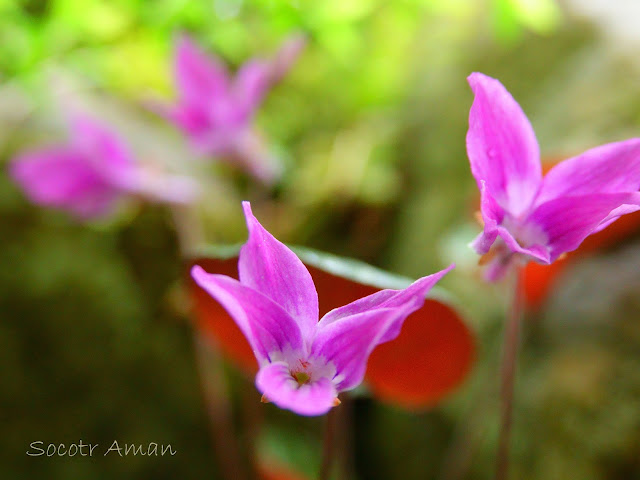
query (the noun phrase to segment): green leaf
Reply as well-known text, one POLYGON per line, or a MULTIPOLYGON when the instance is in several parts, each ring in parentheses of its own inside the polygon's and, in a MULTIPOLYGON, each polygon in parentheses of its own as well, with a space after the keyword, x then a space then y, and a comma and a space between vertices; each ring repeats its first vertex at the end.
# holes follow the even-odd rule
MULTIPOLYGON (((412 283, 414 279, 388 272, 355 259, 343 257, 301 246, 288 245, 301 260, 306 265, 315 267, 333 275, 345 278, 354 282, 375 287, 381 289, 403 289, 412 283)), ((225 260, 238 256, 242 244, 224 245, 213 245, 209 244, 195 249, 188 256, 194 260, 204 258, 220 260, 225 260)), ((451 293, 439 286, 435 286, 429 293, 428 297, 450 304, 455 304, 455 300, 451 293)))

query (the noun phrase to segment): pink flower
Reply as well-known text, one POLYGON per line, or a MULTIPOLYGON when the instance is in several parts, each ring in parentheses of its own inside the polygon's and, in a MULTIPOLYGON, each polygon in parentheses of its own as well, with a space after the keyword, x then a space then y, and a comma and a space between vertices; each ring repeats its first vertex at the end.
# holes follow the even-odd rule
POLYGON ((467 78, 476 97, 470 111, 467 149, 472 171, 481 192, 481 208, 484 230, 471 245, 489 265, 486 274, 489 280, 498 280, 516 260, 527 261, 532 260, 545 264, 551 263, 564 253, 576 249, 586 237, 603 229, 622 215, 640 209, 640 138, 600 146, 557 164, 542 178, 538 144, 533 129, 520 107, 499 81, 479 73, 474 73, 467 78))
POLYGON ((157 106, 153 108, 185 133, 196 151, 202 154, 216 156, 226 161, 240 166, 257 178, 267 183, 273 182, 278 176, 280 167, 278 161, 269 155, 262 140, 253 127, 253 118, 266 93, 290 68, 304 46, 304 38, 300 36, 291 37, 283 46, 272 61, 260 60, 251 60, 244 64, 233 78, 219 59, 214 56, 208 56, 193 43, 185 34, 176 39, 174 66, 175 81, 178 91, 178 102, 172 106, 157 106))
POLYGON ((166 175, 146 169, 136 163, 125 145, 114 133, 87 116, 76 116, 71 120, 69 141, 65 144, 27 152, 14 159, 9 166, 10 174, 34 203, 65 210, 82 219, 106 216, 114 210, 119 200, 129 195, 139 196, 152 201, 175 203, 186 203, 192 200, 197 190, 196 182, 186 177, 166 175))
POLYGON ((399 335, 404 319, 423 305, 427 293, 453 266, 432 275, 419 279, 404 290, 383 290, 330 311, 319 320, 318 295, 309 271, 292 251, 264 229, 253 215, 249 203, 243 204, 250 237, 240 252, 238 267, 240 281, 224 275, 206 273, 200 266, 194 266, 191 273, 195 281, 224 307, 243 333, 252 348, 260 367, 256 379, 256 385, 266 398, 278 406, 302 415, 322 415, 336 405, 338 393, 354 388, 362 382, 369 356, 377 345, 394 339, 399 335))

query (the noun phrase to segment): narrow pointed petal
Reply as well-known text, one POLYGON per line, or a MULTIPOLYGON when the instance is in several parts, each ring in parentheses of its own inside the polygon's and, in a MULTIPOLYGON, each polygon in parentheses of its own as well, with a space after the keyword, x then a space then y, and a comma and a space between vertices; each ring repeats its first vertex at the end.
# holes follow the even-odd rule
POLYGON ((241 248, 238 266, 239 275, 241 283, 260 292, 284 309, 298 324, 305 339, 312 339, 318 320, 318 296, 312 279, 307 269, 294 253, 287 247, 272 236, 258 221, 253 215, 249 202, 243 202, 243 207, 249 232, 248 242, 241 248))
POLYGON ((585 238, 596 231, 601 224, 608 222, 622 211, 626 213, 640 209, 640 193, 605 193, 572 197, 564 197, 549 201, 541 205, 528 217, 527 221, 536 225, 543 229, 548 236, 548 246, 550 250, 550 260, 553 261, 563 253, 576 249, 585 238), (617 210, 621 207, 625 207, 621 210, 617 210))
POLYGON ((154 101, 146 102, 146 106, 152 111, 188 134, 193 142, 197 142, 203 136, 207 134, 210 128, 211 122, 207 112, 202 108, 185 104, 168 105, 161 102, 154 101))
POLYGON ((173 175, 151 169, 147 170, 134 162, 133 158, 126 145, 117 135, 99 122, 87 116, 81 115, 75 115, 72 120, 71 126, 73 147, 85 156, 86 165, 101 175, 106 183, 123 192, 140 195, 154 201, 174 203, 188 203, 192 201, 198 192, 198 187, 194 180, 185 176, 173 175))
POLYGON ((274 58, 272 68, 272 82, 277 82, 289 71, 305 47, 307 42, 306 36, 302 34, 293 34, 284 42, 274 58))
POLYGON ((32 202, 45 206, 63 209, 82 219, 99 217, 108 214, 121 194, 113 186, 106 182, 102 175, 93 168, 81 154, 65 148, 52 148, 25 154, 15 159, 10 165, 10 173, 13 178, 22 188, 32 202))
POLYGON ((466 139, 472 173, 481 189, 481 181, 485 181, 490 195, 508 212, 516 216, 528 209, 532 203, 541 183, 541 169, 539 157, 539 147, 532 127, 521 108, 511 95, 498 80, 479 73, 473 73, 468 77, 468 81, 475 95, 469 118, 469 128, 466 139))
POLYGON ((389 328, 397 322, 401 324, 408 315, 420 307, 424 302, 424 298, 414 297, 401 307, 393 308, 380 308, 356 314, 333 322, 318 330, 316 337, 313 343, 310 358, 320 358, 336 367, 336 374, 333 380, 339 392, 355 387, 362 382, 365 372, 368 358, 372 351, 382 340, 389 328))
POLYGON ((220 302, 234 320, 249 342, 260 364, 282 359, 281 354, 287 355, 288 353, 303 350, 303 343, 300 330, 296 322, 281 308, 264 295, 227 276, 206 273, 201 267, 195 266, 192 270, 192 276, 196 282, 211 295, 220 302))
POLYGON ((638 206, 632 204, 630 205, 623 205, 611 211, 607 217, 596 227, 592 233, 596 233, 602 231, 614 222, 618 220, 621 216, 638 211, 638 206))
POLYGON ((301 415, 314 416, 325 414, 333 407, 337 392, 331 381, 327 378, 323 378, 301 385, 293 378, 287 364, 283 362, 277 362, 262 366, 256 378, 256 385, 259 391, 271 402, 281 408, 287 409, 301 415))
POLYGON ((471 243, 471 247, 480 255, 487 254, 498 236, 497 226, 503 221, 505 214, 504 209, 498 204, 489 191, 485 180, 480 180, 481 202, 481 214, 484 225, 482 233, 471 243))
MULTIPOLYGON (((481 211, 484 224, 484 230, 470 245, 478 254, 483 255, 488 254, 496 239, 501 238, 511 252, 518 253, 526 255, 535 260, 545 263, 549 263, 549 256, 548 249, 542 244, 545 242, 533 243, 522 246, 510 230, 501 225, 505 219, 505 213, 501 206, 495 201, 489 192, 486 184, 483 180, 481 183, 481 211)), ((502 255, 497 255, 496 261, 492 262, 487 270, 487 279, 493 281, 501 278, 508 269, 510 265, 502 262, 502 255)))
POLYGON ((228 75, 225 66, 214 57, 206 55, 187 35, 181 35, 176 42, 174 61, 174 72, 181 99, 190 105, 202 105, 216 96, 224 95, 228 87, 228 75))
POLYGON ((237 73, 234 85, 234 92, 237 98, 238 105, 249 115, 258 107, 271 86, 273 77, 272 67, 267 61, 261 60, 252 60, 245 63, 237 73))
POLYGON ((87 162, 91 164, 94 169, 115 182, 122 178, 126 178, 130 173, 134 165, 133 158, 125 144, 116 133, 98 121, 85 115, 76 114, 71 120, 71 137, 73 148, 86 157, 87 162))
POLYGON ((458 311, 451 306, 433 299, 427 299, 423 307, 409 316, 404 323, 400 335, 392 341, 377 346, 369 358, 365 380, 378 399, 414 409, 424 409, 432 406, 459 386, 470 370, 475 357, 475 343, 473 334, 466 326, 458 311))
POLYGON ((484 273, 485 279, 490 282, 495 282, 501 280, 511 269, 515 262, 520 262, 524 257, 528 261, 532 260, 544 264, 548 264, 551 262, 550 249, 545 243, 535 243, 524 246, 519 243, 509 230, 499 225, 496 230, 497 234, 504 243, 499 248, 508 249, 508 253, 497 251, 495 255, 489 253, 486 262, 484 273), (519 253, 522 257, 514 256, 519 253))
POLYGON ((226 259, 199 258, 193 261, 187 272, 187 280, 198 327, 217 344, 226 358, 246 373, 255 376, 259 368, 253 351, 245 336, 236 323, 218 301, 214 298, 196 282, 190 274, 191 269, 196 265, 202 266, 206 271, 237 278, 237 256, 226 259))
POLYGON ((589 150, 580 155, 564 161, 554 166, 544 178, 540 192, 536 200, 536 205, 540 205, 548 201, 565 196, 578 196, 595 194, 632 192, 640 190, 640 137, 625 141, 603 145, 589 150))
POLYGON ((273 59, 267 60, 256 59, 245 63, 237 73, 234 87, 239 103, 245 111, 251 112, 257 108, 270 88, 282 78, 292 66, 306 44, 306 38, 302 35, 293 35, 285 41, 273 59))
MULTIPOLYGON (((409 304, 418 305, 415 309, 419 308, 422 304, 420 300, 424 300, 427 294, 436 283, 445 275, 454 268, 454 264, 434 274, 420 278, 404 290, 398 290, 386 289, 362 298, 342 307, 333 310, 326 314, 320 321, 318 327, 323 328, 332 323, 353 315, 382 308, 402 308, 409 304)), ((392 340, 398 336, 404 318, 398 318, 394 324, 390 325, 389 330, 380 338, 380 343, 392 340)))

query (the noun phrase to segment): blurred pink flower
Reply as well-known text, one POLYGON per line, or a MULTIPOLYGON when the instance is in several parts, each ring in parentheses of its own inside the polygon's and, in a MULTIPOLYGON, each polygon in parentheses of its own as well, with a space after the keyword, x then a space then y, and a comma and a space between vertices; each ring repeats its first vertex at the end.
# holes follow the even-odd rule
POLYGON ((173 67, 178 95, 177 103, 173 105, 152 105, 153 110, 166 118, 186 134, 195 150, 200 154, 217 156, 222 160, 238 165, 257 178, 266 183, 272 183, 281 174, 278 160, 270 155, 262 139, 253 127, 253 117, 268 90, 283 77, 297 58, 305 44, 304 37, 297 35, 290 37, 271 61, 256 59, 246 62, 233 78, 224 65, 216 56, 207 56, 187 35, 181 35, 176 41, 173 67))
POLYGON ((192 201, 198 190, 195 181, 187 177, 165 174, 137 164, 121 139, 107 128, 88 116, 76 115, 71 120, 69 141, 64 144, 27 152, 16 157, 9 165, 10 175, 22 188, 31 201, 41 205, 65 210, 82 219, 86 219, 106 216, 114 210, 119 200, 128 195, 138 196, 154 202, 185 203, 192 201))

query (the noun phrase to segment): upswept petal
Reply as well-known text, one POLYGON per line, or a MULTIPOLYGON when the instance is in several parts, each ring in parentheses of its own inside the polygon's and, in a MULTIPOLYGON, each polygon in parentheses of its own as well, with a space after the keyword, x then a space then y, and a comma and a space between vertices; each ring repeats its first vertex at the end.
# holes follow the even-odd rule
POLYGON ((245 114, 250 115, 259 105, 272 84, 273 76, 272 67, 269 62, 262 60, 250 60, 243 65, 237 73, 234 85, 234 93, 239 106, 245 114))
POLYGON ((541 189, 534 204, 540 205, 548 201, 564 196, 577 196, 606 193, 615 193, 632 192, 640 190, 640 138, 634 138, 629 140, 615 143, 606 144, 589 150, 575 157, 566 160, 554 166, 546 175, 543 180, 541 189))
POLYGON ((563 253, 571 251, 578 247, 583 240, 597 229, 601 223, 609 223, 620 212, 619 208, 623 206, 626 213, 640 209, 640 193, 604 193, 571 197, 564 197, 551 200, 539 206, 531 213, 525 222, 535 224, 544 230, 548 237, 547 245, 550 249, 550 262, 554 260, 563 253))
POLYGON ((343 391, 353 388, 361 382, 364 376, 368 358, 374 348, 380 343, 385 334, 395 322, 401 322, 424 303, 424 298, 414 297, 401 307, 393 308, 379 308, 352 315, 333 322, 318 330, 312 345, 310 359, 318 358, 333 365, 337 369, 333 380, 338 390, 343 391))
POLYGON ((213 56, 207 55, 185 34, 179 36, 176 42, 174 58, 174 73, 181 100, 192 106, 200 106, 204 109, 207 102, 218 96, 226 94, 228 87, 228 74, 224 65, 213 56))
POLYGON ((592 234, 599 232, 607 227, 624 215, 638 211, 638 205, 623 205, 611 211, 607 217, 593 230, 592 234))
POLYGON ((282 359, 280 353, 286 355, 292 352, 300 352, 304 354, 302 334, 296 322, 278 305, 262 294, 225 275, 209 274, 198 266, 193 266, 191 273, 195 281, 222 305, 240 328, 250 344, 260 364, 282 359), (277 358, 272 358, 275 352, 277 358))
POLYGON ((291 68, 300 55, 308 40, 304 34, 299 33, 292 35, 284 41, 272 62, 272 82, 274 83, 279 81, 291 68))
POLYGON ((318 298, 314 283, 307 269, 294 253, 282 243, 273 237, 258 221, 253 215, 249 202, 242 202, 250 237, 240 252, 238 266, 239 278, 243 284, 260 292, 282 308, 297 322, 304 338, 308 341, 313 338, 318 319, 318 298))
POLYGON ((473 73, 468 77, 468 81, 475 95, 469 118, 469 128, 466 139, 467 149, 473 175, 481 188, 481 181, 485 181, 490 194, 502 207, 515 217, 529 208, 540 186, 541 180, 541 169, 539 157, 539 147, 532 127, 519 105, 499 81, 480 73, 473 73))
POLYGON ((102 216, 109 213, 120 194, 113 186, 108 183, 100 173, 87 162, 83 155, 73 150, 61 147, 41 150, 27 153, 13 160, 9 167, 10 173, 14 180, 20 185, 27 195, 34 203, 67 210, 78 217, 84 219, 102 216))
POLYGON ((496 201, 488 190, 487 184, 484 180, 480 180, 479 185, 481 193, 481 212, 483 223, 483 232, 472 241, 470 246, 480 255, 484 255, 488 252, 495 241, 498 234, 497 227, 503 220, 505 216, 505 211, 496 201))
MULTIPOLYGON (((403 290, 396 290, 388 289, 380 291, 328 312, 318 323, 318 328, 323 328, 334 322, 353 315, 382 308, 402 308, 411 303, 416 305, 416 309, 420 308, 427 294, 435 284, 456 265, 452 264, 445 269, 431 275, 420 278, 403 290)), ((398 336, 404 317, 397 319, 380 339, 380 343, 392 340, 398 336)))
POLYGON ((336 388, 328 378, 322 378, 301 386, 292 376, 287 364, 283 362, 275 362, 262 367, 256 376, 256 385, 259 391, 263 393, 267 399, 279 407, 290 410, 300 415, 315 416, 327 413, 332 407, 337 394, 336 388))
POLYGON ((269 60, 256 59, 245 63, 237 73, 234 87, 239 102, 247 112, 251 112, 257 108, 269 89, 283 77, 293 65, 306 43, 306 39, 303 35, 297 34, 290 37, 284 42, 273 59, 269 60))
POLYGON ((503 226, 499 226, 497 229, 498 236, 503 240, 511 252, 518 253, 530 257, 530 259, 539 261, 539 262, 547 264, 551 262, 549 249, 546 244, 538 243, 532 243, 525 246, 521 245, 519 241, 515 238, 509 230, 503 226))
POLYGON ((192 107, 186 104, 167 105, 161 102, 152 101, 145 104, 152 111, 185 132, 191 136, 198 138, 198 137, 206 134, 210 128, 210 119, 207 112, 201 108, 192 107))
POLYGON ((70 121, 71 133, 71 143, 74 149, 84 156, 84 160, 94 168, 96 172, 101 173, 107 180, 116 184, 128 178, 134 168, 133 157, 125 144, 114 131, 98 121, 86 115, 74 114, 70 121))

